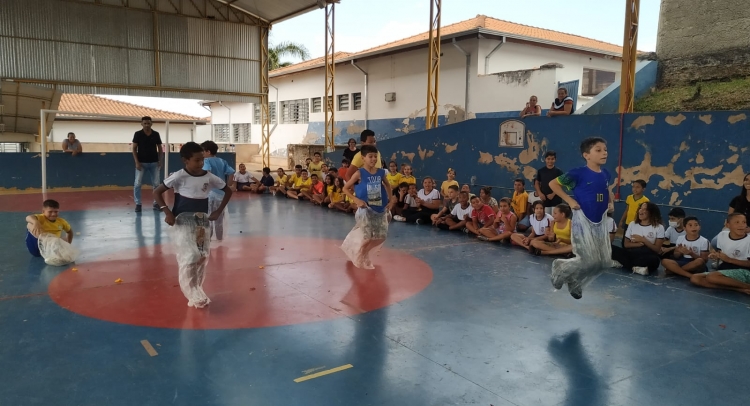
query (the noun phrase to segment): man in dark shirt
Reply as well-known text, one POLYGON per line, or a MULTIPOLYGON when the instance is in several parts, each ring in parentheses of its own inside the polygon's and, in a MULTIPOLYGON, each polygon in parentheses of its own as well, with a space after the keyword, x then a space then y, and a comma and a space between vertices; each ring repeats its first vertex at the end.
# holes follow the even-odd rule
MULTIPOLYGON (((135 163, 134 199, 136 204, 135 211, 140 213, 142 209, 141 202, 141 187, 144 174, 148 172, 154 189, 158 187, 160 183, 160 169, 162 168, 163 152, 162 142, 159 133, 151 129, 152 125, 151 117, 146 116, 142 118, 141 123, 143 129, 135 133, 132 142, 132 151, 135 163)), ((154 199, 153 210, 159 210, 159 206, 154 199)))
POLYGON ((563 174, 563 171, 556 167, 555 168, 556 158, 556 152, 552 151, 547 151, 544 156, 546 166, 538 170, 534 182, 534 187, 538 197, 540 198, 543 203, 545 208, 545 212, 551 214, 553 208, 563 202, 561 198, 554 193, 549 186, 550 181, 556 179, 563 174))

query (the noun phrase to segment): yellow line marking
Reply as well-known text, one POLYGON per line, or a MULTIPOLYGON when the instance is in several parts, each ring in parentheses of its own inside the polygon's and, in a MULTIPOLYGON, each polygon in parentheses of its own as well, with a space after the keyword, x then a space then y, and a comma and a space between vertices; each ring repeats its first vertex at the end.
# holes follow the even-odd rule
POLYGON ((353 365, 349 364, 341 366, 309 375, 295 379, 294 380, 295 383, 299 383, 305 381, 323 376, 342 371, 348 369, 353 368, 353 365))
POLYGON ((153 357, 158 355, 158 354, 151 344, 150 344, 148 340, 141 340, 142 345, 150 356, 153 357))

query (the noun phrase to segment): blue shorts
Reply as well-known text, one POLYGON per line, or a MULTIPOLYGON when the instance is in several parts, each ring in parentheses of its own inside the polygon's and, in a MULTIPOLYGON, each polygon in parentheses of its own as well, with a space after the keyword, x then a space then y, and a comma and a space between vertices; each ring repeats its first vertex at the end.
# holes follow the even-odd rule
POLYGON ((41 257, 41 252, 40 254, 38 243, 38 239, 31 234, 27 230, 26 241, 26 245, 28 250, 32 256, 37 257, 41 257))

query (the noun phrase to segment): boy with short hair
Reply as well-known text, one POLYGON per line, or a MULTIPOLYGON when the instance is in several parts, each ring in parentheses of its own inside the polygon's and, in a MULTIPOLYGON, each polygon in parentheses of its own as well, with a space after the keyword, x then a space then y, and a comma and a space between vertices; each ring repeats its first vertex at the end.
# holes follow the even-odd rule
POLYGON ((296 179, 291 189, 287 193, 287 197, 294 199, 302 200, 301 192, 309 191, 312 184, 312 180, 308 175, 308 171, 305 169, 301 169, 300 173, 300 177, 296 179))
POLYGON ((261 194, 269 190, 274 186, 275 182, 273 177, 271 176, 269 167, 263 167, 262 170, 262 176, 260 180, 254 177, 251 178, 255 183, 251 187, 252 192, 261 194))
POLYGON ((573 240, 580 238, 582 242, 588 239, 587 243, 602 251, 585 253, 576 252, 576 258, 561 260, 555 260, 553 264, 552 283, 557 290, 567 283, 570 294, 576 299, 581 299, 584 280, 601 273, 604 267, 616 265, 611 259, 611 247, 607 230, 606 213, 613 210, 614 194, 609 190, 610 174, 603 166, 607 160, 607 142, 601 137, 592 137, 583 140, 580 146, 581 153, 587 165, 572 170, 549 183, 550 189, 559 196, 575 211, 579 210, 591 224, 588 231, 574 213, 571 225, 573 240), (591 241, 601 236, 602 241, 591 241), (600 231, 596 236, 594 231, 600 231), (572 196, 567 193, 572 191, 572 196))
POLYGON ((342 158, 342 165, 340 169, 339 167, 338 173, 338 177, 342 178, 340 179, 345 179, 350 163, 349 159, 344 158, 343 160, 342 158))
POLYGON ((236 187, 235 190, 238 191, 251 191, 252 187, 251 183, 253 180, 252 174, 246 171, 246 167, 242 162, 239 166, 239 171, 234 174, 234 179, 236 187))
POLYGON ((710 254, 709 259, 720 261, 718 271, 692 275, 690 279, 693 284, 704 287, 711 288, 733 290, 750 294, 750 237, 746 232, 747 224, 746 217, 741 213, 735 212, 728 215, 726 223, 728 230, 722 231, 717 238, 717 251, 710 254))
POLYGON ((56 200, 48 199, 43 202, 43 209, 41 214, 31 214, 26 217, 27 226, 26 243, 27 248, 30 254, 35 257, 42 257, 39 247, 39 239, 40 235, 46 233, 61 238, 62 232, 66 232, 66 240, 68 244, 72 244, 74 233, 69 223, 59 216, 60 205, 56 200))
POLYGON ((563 171, 555 166, 556 162, 556 151, 549 150, 544 155, 545 166, 539 169, 534 180, 534 188, 537 195, 543 202, 546 213, 551 215, 553 208, 562 203, 562 199, 549 188, 550 181, 557 179, 559 176, 563 175, 563 171))
POLYGON ((299 196, 300 200, 309 200, 315 204, 321 204, 313 198, 316 196, 322 196, 323 194, 324 183, 320 181, 316 174, 312 174, 310 177, 311 181, 310 188, 306 190, 300 191, 299 196))
POLYGON ((668 273, 672 273, 689 278, 694 274, 698 272, 705 272, 709 254, 710 244, 708 240, 700 235, 700 225, 699 220, 695 217, 687 217, 682 220, 684 224, 684 235, 680 236, 676 239, 671 258, 665 258, 661 262, 668 273))
POLYGON ((683 222, 686 216, 685 212, 682 208, 676 207, 671 209, 668 215, 669 217, 669 226, 665 233, 665 240, 663 243, 661 252, 663 258, 670 258, 674 249, 675 249, 678 238, 685 235, 686 233, 683 222))
POLYGON ((511 208, 516 215, 517 219, 516 227, 518 231, 526 231, 529 226, 529 220, 528 216, 529 210, 529 196, 525 189, 525 181, 521 178, 514 179, 514 192, 511 199, 511 208))
POLYGON ((458 198, 459 190, 459 186, 456 184, 452 184, 447 187, 447 194, 446 199, 443 200, 443 206, 439 212, 435 214, 431 215, 432 224, 439 227, 440 225, 445 223, 446 218, 450 217, 452 211, 455 206, 459 203, 458 198))
POLYGON ((210 230, 209 221, 217 221, 222 214, 232 194, 232 190, 223 179, 204 169, 203 147, 194 142, 188 142, 181 147, 180 154, 184 168, 170 175, 154 192, 154 197, 165 216, 165 222, 171 226, 176 226, 172 230, 176 247, 180 274, 179 281, 182 292, 188 300, 188 305, 199 309, 211 303, 202 288, 210 249, 210 235, 206 238, 210 230), (209 195, 213 189, 220 189, 224 194, 220 204, 214 210, 210 210, 209 195), (175 194, 173 206, 171 210, 165 203, 163 195, 169 189, 173 189, 175 194))
POLYGON ((278 168, 277 173, 278 177, 274 185, 271 189, 272 193, 274 196, 278 193, 281 193, 284 197, 286 194, 289 176, 285 172, 283 168, 278 168))
POLYGON ((626 202, 627 208, 622 217, 619 223, 619 227, 625 232, 630 223, 634 221, 637 217, 638 211, 642 204, 650 201, 643 193, 647 185, 646 181, 639 179, 632 182, 632 194, 626 197, 626 202))
POLYGON ((358 208, 356 215, 357 223, 342 245, 342 249, 356 267, 368 269, 375 269, 369 257, 370 252, 382 245, 387 237, 388 225, 388 200, 391 194, 390 185, 387 180, 385 169, 375 167, 380 154, 374 145, 363 145, 360 152, 363 158, 363 167, 358 169, 350 178, 345 185, 343 191, 353 202, 358 208))
POLYGON ((438 227, 442 229, 452 230, 463 230, 466 226, 467 222, 471 220, 472 208, 469 202, 470 197, 468 192, 463 191, 458 194, 459 203, 454 206, 450 216, 446 216, 444 224, 440 224, 438 227))
POLYGON ((334 167, 330 167, 328 170, 328 175, 332 176, 334 179, 338 177, 338 169, 334 167))
MULTIPOLYGON (((202 143, 201 146, 204 151, 204 164, 203 169, 212 173, 225 181, 225 185, 231 186, 230 178, 236 171, 223 159, 215 156, 218 151, 218 145, 214 142, 209 140, 202 143)), ((222 211, 219 217, 211 223, 211 227, 212 235, 215 235, 218 241, 222 241, 224 235, 225 213, 222 211)), ((219 206, 224 197, 224 193, 222 189, 214 188, 209 195, 209 210, 213 213, 219 206)))
POLYGON ((495 212, 489 205, 485 205, 478 196, 471 197, 471 205, 473 209, 471 213, 471 221, 467 221, 464 232, 474 234, 478 236, 481 235, 480 231, 483 227, 493 225, 495 217, 495 212))

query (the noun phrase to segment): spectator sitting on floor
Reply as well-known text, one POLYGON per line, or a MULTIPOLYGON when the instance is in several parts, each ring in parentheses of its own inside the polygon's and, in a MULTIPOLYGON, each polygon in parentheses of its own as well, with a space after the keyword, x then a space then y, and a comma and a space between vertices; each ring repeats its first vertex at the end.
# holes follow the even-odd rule
POLYGON ((528 230, 529 222, 528 216, 530 209, 528 201, 529 197, 527 192, 524 190, 525 182, 523 179, 519 178, 514 180, 514 192, 511 201, 511 208, 516 215, 518 223, 517 226, 517 230, 522 232, 528 230))
POLYGON ((331 195, 331 201, 328 208, 334 209, 345 212, 349 212, 349 204, 343 191, 343 187, 345 184, 344 177, 338 177, 334 179, 334 190, 331 195))
POLYGON ((572 212, 570 207, 566 204, 561 204, 554 208, 552 216, 554 220, 551 227, 547 227, 544 239, 535 239, 531 241, 532 248, 531 252, 536 255, 565 255, 572 256, 571 231, 571 218, 572 212))
POLYGON ((665 233, 665 240, 662 246, 662 251, 661 253, 663 258, 670 258, 676 246, 676 242, 680 236, 684 236, 686 232, 683 226, 683 221, 686 216, 685 211, 681 208, 676 207, 671 209, 668 215, 669 219, 669 226, 665 233))
POLYGON ((612 259, 622 264, 624 269, 629 270, 642 275, 646 275, 657 270, 661 260, 660 255, 664 237, 664 228, 662 224, 662 218, 658 206, 651 202, 647 202, 642 204, 638 211, 638 217, 629 225, 624 238, 624 249, 617 249, 620 247, 613 247, 612 259))
POLYGON ((619 226, 623 231, 625 233, 629 224, 637 218, 638 211, 642 204, 651 201, 643 193, 647 185, 646 181, 639 179, 632 182, 631 189, 632 187, 632 194, 627 196, 625 201, 627 208, 624 212, 619 224, 619 226))
POLYGON ((391 161, 388 166, 388 172, 386 173, 386 177, 392 189, 395 193, 401 182, 402 174, 397 170, 398 168, 396 161, 391 161))
POLYGON ((443 206, 439 212, 431 216, 432 224, 438 226, 445 223, 445 219, 450 216, 456 204, 458 204, 458 195, 459 191, 457 185, 450 185, 447 194, 447 198, 443 200, 443 206))
POLYGON ((496 199, 491 196, 491 192, 492 188, 488 186, 489 187, 481 187, 479 197, 485 205, 488 205, 496 214, 498 210, 498 203, 496 199))
POLYGON ((499 241, 503 243, 509 242, 511 235, 516 231, 517 215, 511 211, 511 199, 507 198, 502 198, 499 203, 497 212, 494 221, 491 226, 486 226, 480 230, 481 235, 477 237, 484 241, 499 241))
POLYGON ((338 169, 334 167, 330 167, 326 173, 334 178, 338 177, 338 169))
POLYGON ((239 166, 239 171, 234 174, 234 179, 236 187, 235 191, 252 191, 252 184, 253 175, 246 171, 246 166, 242 162, 239 166))
POLYGON ((558 89, 558 96, 552 104, 550 109, 547 114, 548 117, 565 116, 572 115, 575 109, 573 98, 569 96, 566 88, 562 87, 558 89))
POLYGON ((710 253, 708 258, 721 262, 716 272, 705 273, 692 275, 690 279, 692 284, 708 288, 733 290, 750 294, 750 238, 746 232, 747 224, 745 216, 740 212, 728 214, 726 224, 729 229, 720 233, 717 240, 718 252, 710 253))
POLYGON ((532 116, 541 116, 542 109, 540 105, 537 104, 538 100, 537 96, 532 95, 529 100, 529 101, 526 105, 526 107, 522 110, 520 114, 521 118, 532 116))
POLYGON ((471 216, 473 208, 469 202, 469 193, 464 191, 459 192, 459 203, 454 206, 450 216, 447 216, 444 223, 437 226, 442 229, 452 230, 461 230, 465 229, 467 222, 471 221, 471 216))
POLYGON ((335 187, 334 182, 337 177, 329 174, 325 177, 323 193, 320 197, 320 201, 316 200, 316 203, 321 205, 326 208, 331 202, 331 196, 335 191, 335 187))
POLYGON ((525 218, 528 220, 530 232, 528 236, 520 232, 516 233, 511 236, 511 241, 515 244, 523 247, 530 251, 532 250, 531 241, 539 239, 544 239, 547 230, 554 220, 553 217, 545 212, 544 205, 541 200, 537 200, 532 207, 532 214, 525 218))
POLYGON ((342 165, 340 169, 339 167, 338 173, 338 177, 345 179, 350 163, 351 162, 347 159, 345 157, 342 161, 342 165))
MULTIPOLYGON (((263 194, 264 193, 274 186, 275 182, 270 172, 270 168, 264 167, 262 170, 262 176, 260 180, 259 180, 254 177, 250 178, 256 183, 250 185, 251 192, 263 194)), ((240 168, 241 170, 243 165, 241 165, 240 168)))
POLYGON ((277 195, 275 194, 280 193, 285 196, 289 182, 289 176, 285 172, 283 168, 277 168, 277 175, 278 177, 275 184, 271 190, 273 195, 277 195))
POLYGON ((69 153, 73 156, 75 156, 82 153, 82 146, 80 141, 76 139, 76 135, 72 132, 67 133, 67 139, 63 140, 62 145, 62 149, 64 153, 69 153))
POLYGON ((471 200, 472 212, 471 217, 471 221, 467 221, 465 232, 473 234, 477 236, 481 236, 480 230, 485 227, 494 224, 495 212, 490 206, 485 204, 480 197, 474 196, 471 200))
POLYGON ((463 186, 462 184, 460 191, 468 193, 470 201, 476 195, 471 192, 471 188, 470 185, 466 184, 464 184, 463 186))
POLYGON ((441 186, 440 191, 444 198, 447 198, 449 193, 448 188, 452 185, 459 186, 458 182, 455 180, 456 174, 454 169, 449 168, 447 172, 447 180, 442 182, 441 186))
POLYGON ((415 184, 408 184, 407 194, 404 200, 405 204, 401 215, 394 216, 393 220, 405 223, 407 216, 413 216, 417 214, 422 210, 418 202, 418 192, 417 188, 415 184))
POLYGON ((685 234, 675 239, 675 247, 670 258, 662 259, 661 263, 664 267, 667 274, 673 273, 685 277, 690 278, 696 273, 701 272, 705 272, 708 261, 710 246, 709 241, 700 235, 700 225, 699 220, 695 217, 687 217, 683 219, 685 234))
POLYGON ((301 190, 299 194, 299 200, 309 200, 315 204, 316 202, 315 196, 323 194, 324 184, 319 179, 318 174, 312 174, 310 177, 310 187, 306 190, 301 190))
POLYGON ((402 175, 400 179, 400 182, 405 182, 409 184, 415 184, 416 186, 416 179, 413 175, 413 170, 411 165, 407 164, 406 164, 402 166, 402 175))
POLYGON ((416 202, 419 210, 411 212, 404 216, 406 222, 418 224, 428 224, 431 220, 431 215, 437 213, 441 204, 441 197, 439 191, 434 188, 435 184, 434 180, 430 177, 426 177, 423 181, 423 189, 419 190, 417 194, 416 202))
MULTIPOLYGON (((405 182, 401 182, 396 189, 393 190, 394 198, 389 200, 389 209, 393 215, 395 220, 395 216, 403 217, 404 211, 408 206, 407 199, 409 197, 409 193, 410 185, 405 182)), ((416 187, 414 184, 414 194, 416 197, 416 187)))
POLYGON ((300 176, 296 179, 292 187, 287 193, 287 197, 294 199, 302 200, 302 192, 308 192, 312 184, 312 179, 308 176, 308 172, 305 168, 300 171, 300 176))

